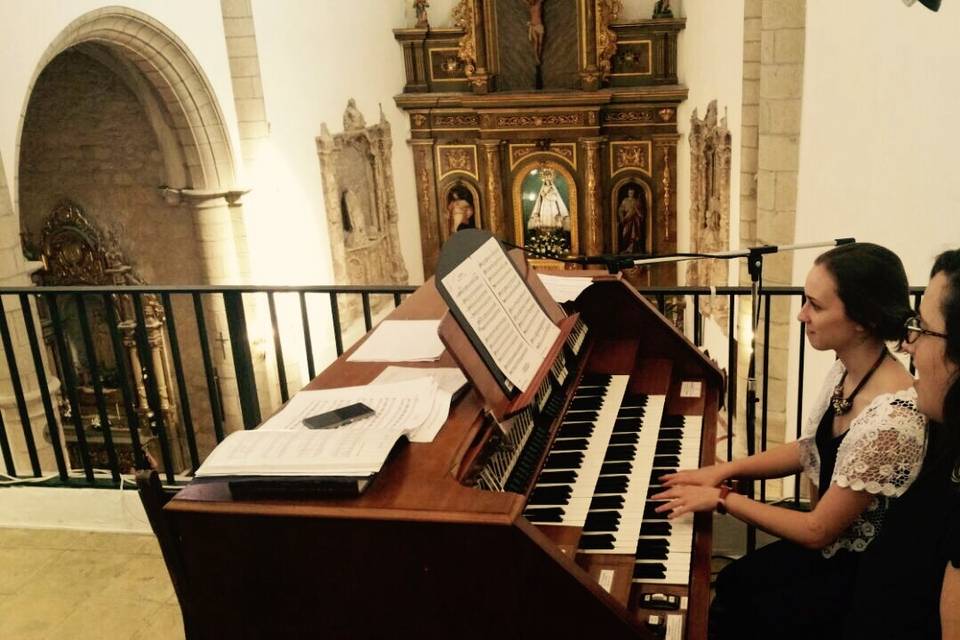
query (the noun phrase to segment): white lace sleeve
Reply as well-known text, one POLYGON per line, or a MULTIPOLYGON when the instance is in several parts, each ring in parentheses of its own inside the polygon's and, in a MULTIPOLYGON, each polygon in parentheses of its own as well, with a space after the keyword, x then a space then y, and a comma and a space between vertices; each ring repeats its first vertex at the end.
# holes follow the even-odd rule
POLYGON ((811 435, 812 436, 802 437, 798 440, 801 465, 804 473, 812 482, 815 486, 819 486, 819 481, 820 459, 815 437, 811 435))
POLYGON ((901 496, 917 476, 923 459, 925 447, 925 417, 916 410, 916 392, 911 388, 884 397, 882 401, 872 403, 856 418, 838 451, 836 465, 832 479, 838 486, 890 497, 901 496))

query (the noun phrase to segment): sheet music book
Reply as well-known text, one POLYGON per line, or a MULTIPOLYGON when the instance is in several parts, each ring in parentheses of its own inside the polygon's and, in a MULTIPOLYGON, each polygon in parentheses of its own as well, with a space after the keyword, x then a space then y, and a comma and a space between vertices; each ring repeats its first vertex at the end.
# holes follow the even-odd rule
POLYGON ((455 235, 447 244, 460 242, 463 246, 445 247, 438 270, 438 289, 447 301, 450 309, 506 391, 526 390, 560 332, 559 328, 552 322, 496 239, 488 233, 463 231, 455 235), (465 255, 456 255, 460 249, 465 255))
POLYGON ((438 389, 435 379, 425 377, 400 383, 299 392, 277 413, 256 430, 234 432, 221 442, 207 458, 194 475, 201 479, 219 478, 230 480, 231 488, 251 496, 290 492, 354 495, 362 491, 379 471, 397 442, 405 436, 410 440, 430 441, 445 421, 449 411, 450 393, 438 389), (329 429, 308 429, 302 423, 303 418, 353 403, 363 402, 375 410, 375 415, 339 428, 329 429))

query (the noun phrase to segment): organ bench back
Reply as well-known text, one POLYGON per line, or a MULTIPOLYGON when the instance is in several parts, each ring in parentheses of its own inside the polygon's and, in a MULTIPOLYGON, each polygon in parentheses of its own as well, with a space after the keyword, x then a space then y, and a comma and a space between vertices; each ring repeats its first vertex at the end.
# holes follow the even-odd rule
MULTIPOLYGON (((631 584, 632 558, 577 553, 578 529, 534 525, 524 516, 533 482, 519 492, 476 489, 469 467, 489 454, 500 432, 483 398, 474 388, 453 405, 447 422, 432 443, 399 444, 372 485, 356 499, 233 499, 226 483, 191 483, 164 509, 178 526, 188 593, 200 637, 327 637, 331 638, 572 637, 624 638, 653 637, 638 599, 645 590, 689 596, 684 637, 704 639, 709 592, 710 514, 697 515, 689 583, 680 585, 631 584), (598 580, 603 569, 612 570, 613 579, 604 588, 598 580)), ((630 386, 639 392, 666 393, 666 411, 703 414, 702 464, 712 463, 721 378, 717 369, 628 284, 608 280, 589 287, 574 304, 590 330, 580 361, 569 373, 574 382, 586 372, 631 374, 630 386), (703 390, 697 398, 680 398, 679 387, 683 381, 701 381, 703 390)), ((386 366, 382 363, 347 362, 350 350, 312 381, 307 388, 318 389, 368 383, 386 366)), ((431 279, 391 314, 392 319, 437 319, 446 309, 431 279)), ((449 349, 438 362, 418 366, 455 366, 449 349)), ((564 404, 577 388, 573 382, 565 387, 564 404)), ((560 420, 548 425, 552 441, 560 420)))

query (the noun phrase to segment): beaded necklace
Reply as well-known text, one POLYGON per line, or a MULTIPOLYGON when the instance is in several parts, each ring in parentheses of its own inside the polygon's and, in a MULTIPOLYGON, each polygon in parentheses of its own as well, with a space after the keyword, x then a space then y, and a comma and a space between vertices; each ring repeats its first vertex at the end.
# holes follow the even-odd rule
POLYGON ((843 398, 843 386, 847 373, 846 369, 835 388, 830 401, 836 416, 841 416, 847 413, 851 409, 853 400, 858 393, 864 386, 878 368, 889 352, 885 346, 879 357, 871 367, 848 397, 843 398))

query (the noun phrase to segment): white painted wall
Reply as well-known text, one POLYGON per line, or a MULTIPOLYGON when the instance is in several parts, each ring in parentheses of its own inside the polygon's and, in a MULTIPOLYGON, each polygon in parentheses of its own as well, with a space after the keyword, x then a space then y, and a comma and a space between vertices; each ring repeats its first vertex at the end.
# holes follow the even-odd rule
MULTIPOLYGON (((0 147, 0 155, 17 211, 16 181, 19 158, 15 148, 22 122, 21 117, 26 108, 29 88, 39 71, 37 66, 46 49, 72 21, 93 10, 111 5, 101 0, 33 0, 24 3, 5 0, 0 6, 0 40, 3 44, 3 54, 0 58, 0 147)), ((180 38, 196 59, 218 98, 231 138, 233 149, 238 150, 238 136, 219 0, 196 0, 189 2, 171 2, 163 0, 124 0, 124 6, 145 13, 160 22, 180 38)))
POLYGON ((253 7, 270 139, 257 172, 259 178, 256 213, 250 224, 256 235, 275 239, 266 244, 282 241, 286 248, 282 255, 260 251, 274 263, 271 272, 291 283, 305 278, 303 266, 320 259, 326 270, 309 274, 313 282, 332 282, 323 190, 315 137, 319 136, 324 122, 333 134, 342 131, 342 115, 351 96, 370 125, 379 121, 381 106, 393 132, 393 168, 399 214, 399 230, 406 267, 414 283, 422 280, 422 267, 412 154, 406 142, 409 138, 409 118, 397 108, 392 97, 402 92, 405 81, 401 46, 395 41, 391 29, 407 25, 403 14, 407 3, 373 0, 337 1, 287 0, 282 3, 254 0, 253 7))
MULTIPOLYGON (((726 115, 728 128, 732 135, 730 202, 730 248, 739 248, 740 163, 741 149, 743 30, 743 0, 729 0, 725 2, 688 2, 683 5, 686 27, 680 34, 678 44, 678 80, 689 89, 688 99, 678 108, 678 128, 681 138, 678 144, 677 209, 678 252, 689 251, 690 228, 689 213, 691 204, 690 191, 690 119, 694 108, 702 120, 710 100, 717 100, 719 118, 726 115)), ((708 319, 704 334, 704 345, 722 368, 727 366, 726 338, 719 327, 708 319)), ((728 283, 713 283, 719 286, 736 283, 739 265, 736 261, 730 263, 728 283)), ((678 263, 682 283, 687 263, 678 263)))
MULTIPOLYGON (((960 140, 956 114, 960 101, 960 5, 945 2, 937 14, 917 4, 909 8, 894 0, 807 1, 806 42, 796 237, 798 243, 850 236, 884 245, 902 256, 911 285, 925 285, 933 257, 942 249, 960 247, 960 182, 953 177, 960 140)), ((805 396, 811 397, 832 361, 832 355, 806 351, 805 396)), ((794 283, 800 286, 817 252, 805 250, 794 255, 794 283)), ((789 397, 796 397, 797 380, 795 374, 788 384, 789 397)), ((799 326, 795 326, 790 343, 799 343, 799 326)), ((797 371, 797 349, 793 350, 791 372, 797 371)))

